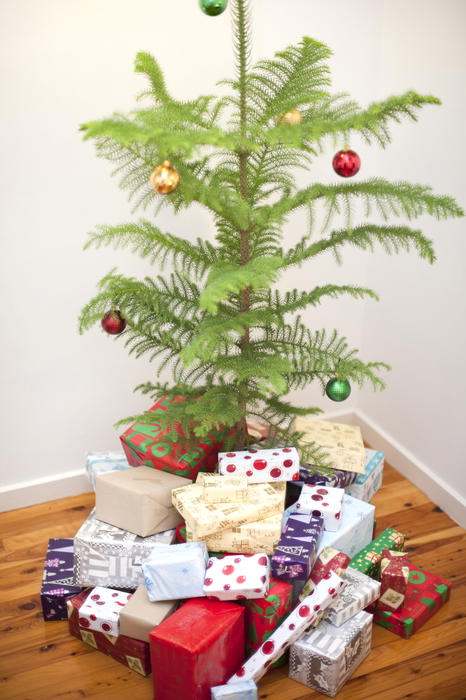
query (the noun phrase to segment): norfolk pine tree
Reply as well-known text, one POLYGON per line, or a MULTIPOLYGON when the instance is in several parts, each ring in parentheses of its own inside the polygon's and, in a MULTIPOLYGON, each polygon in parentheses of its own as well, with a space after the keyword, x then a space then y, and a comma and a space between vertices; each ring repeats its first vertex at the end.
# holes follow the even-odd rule
MULTIPOLYGON (((292 429, 295 416, 319 413, 318 408, 293 406, 285 397, 291 390, 304 388, 315 379, 324 386, 335 373, 360 385, 369 380, 375 390, 385 388, 380 372, 389 368, 384 362, 363 362, 338 332, 307 328, 298 313, 331 297, 378 298, 371 289, 335 284, 281 293, 274 287, 281 275, 323 254, 332 252, 339 261, 344 244, 370 251, 379 243, 388 254, 413 249, 431 264, 435 259, 432 243, 421 231, 401 223, 389 224, 389 217, 415 218, 426 213, 439 219, 464 215, 452 197, 435 195, 429 187, 377 178, 296 188, 294 173, 298 167, 308 169, 330 136, 335 144, 348 144, 353 133, 384 147, 390 141, 389 124, 405 117, 415 120, 420 107, 441 103, 436 97, 409 92, 362 108, 345 96, 329 94, 328 47, 308 37, 249 68, 250 40, 250 9, 248 0, 232 0, 236 79, 223 82, 232 89, 229 97, 204 96, 182 103, 169 95, 159 63, 148 53, 137 54, 135 69, 148 79, 149 89, 141 96, 151 104, 130 113, 84 124, 85 139, 94 138, 98 155, 116 164, 115 172, 139 208, 171 206, 176 213, 197 202, 213 214, 216 230, 215 245, 197 236, 195 242, 162 231, 146 219, 114 226, 98 226, 85 245, 127 247, 161 269, 168 262, 173 264, 173 273, 140 280, 111 271, 100 281, 99 292, 81 311, 80 332, 99 322, 109 308, 118 308, 128 324, 122 336, 131 354, 160 358, 157 376, 169 365, 173 382, 152 381, 136 388, 154 400, 165 394, 185 396, 194 400, 174 403, 162 418, 170 429, 168 440, 179 441, 174 423, 182 426, 188 441, 207 435, 214 426, 237 427, 226 448, 247 445, 246 416, 260 416, 275 428, 268 445, 280 442, 297 445, 301 435, 292 429), (281 232, 284 222, 302 206, 312 214, 318 206, 325 214, 325 226, 318 239, 308 231, 294 247, 284 247, 281 232), (179 187, 169 195, 158 195, 148 184, 152 169, 167 158, 181 175, 179 187), (302 122, 294 125, 282 124, 280 117, 296 107, 302 113, 302 122), (354 205, 362 200, 366 213, 361 223, 354 223, 354 205), (333 230, 332 224, 344 212, 346 224, 333 230), (382 223, 370 223, 374 213, 382 223)), ((322 464, 322 455, 314 445, 308 445, 302 461, 322 464)), ((150 421, 149 413, 124 419, 150 421)))

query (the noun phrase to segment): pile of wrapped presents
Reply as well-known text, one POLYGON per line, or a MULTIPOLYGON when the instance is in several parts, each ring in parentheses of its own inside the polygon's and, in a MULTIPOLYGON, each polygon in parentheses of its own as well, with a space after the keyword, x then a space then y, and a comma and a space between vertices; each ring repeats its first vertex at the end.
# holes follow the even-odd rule
POLYGON ((267 449, 260 445, 268 427, 250 422, 247 427, 255 446, 241 451, 222 452, 224 432, 215 430, 199 444, 180 449, 164 440, 165 429, 157 423, 157 415, 166 410, 169 400, 166 396, 153 407, 153 423, 135 423, 121 437, 124 452, 88 453, 86 469, 95 494, 95 508, 72 539, 50 539, 46 556, 41 595, 44 620, 68 620, 70 634, 144 676, 152 673, 155 700, 257 700, 257 684, 270 668, 287 663, 290 678, 333 698, 370 652, 373 622, 407 639, 443 605, 450 595, 450 582, 410 565, 403 534, 389 527, 375 536, 374 507, 370 501, 382 483, 384 453, 364 448, 359 427, 297 417, 295 426, 303 435, 303 442, 319 444, 328 456, 333 468, 301 464, 297 449, 285 446, 267 449))

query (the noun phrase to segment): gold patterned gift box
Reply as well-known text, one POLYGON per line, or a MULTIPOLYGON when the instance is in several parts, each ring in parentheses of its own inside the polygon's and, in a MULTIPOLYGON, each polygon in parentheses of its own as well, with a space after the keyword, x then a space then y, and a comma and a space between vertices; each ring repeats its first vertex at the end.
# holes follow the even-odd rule
POLYGON ((297 417, 294 423, 294 430, 304 433, 301 443, 306 444, 312 443, 321 448, 328 458, 332 468, 336 469, 364 474, 365 470, 366 456, 364 445, 359 427, 301 417, 297 417))
POLYGON ((218 532, 240 526, 245 523, 258 521, 283 512, 286 487, 286 482, 253 484, 248 486, 248 496, 247 501, 240 503, 205 503, 203 486, 195 484, 173 490, 172 494, 173 504, 184 518, 194 540, 198 540, 218 532))
MULTIPOLYGON (((281 512, 262 520, 244 524, 239 526, 211 534, 204 538, 207 548, 211 552, 222 552, 244 554, 252 554, 260 552, 264 552, 269 555, 272 555, 277 545, 280 538, 282 527, 282 515, 281 512)), ((188 526, 186 526, 186 536, 188 542, 193 541, 193 536, 188 526)))
POLYGON ((246 476, 224 476, 217 474, 208 474, 200 472, 195 483, 203 488, 203 496, 206 503, 224 503, 243 502, 247 501, 248 493, 248 481, 246 476))

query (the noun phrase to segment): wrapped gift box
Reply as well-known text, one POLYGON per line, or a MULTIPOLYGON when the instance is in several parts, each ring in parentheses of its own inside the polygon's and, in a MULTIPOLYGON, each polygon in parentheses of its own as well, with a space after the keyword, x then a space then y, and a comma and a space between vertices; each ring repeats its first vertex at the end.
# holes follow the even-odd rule
POLYGON ((268 556, 263 553, 249 555, 227 555, 220 558, 209 558, 203 587, 204 593, 209 599, 220 600, 236 600, 262 598, 268 594, 270 579, 270 564, 268 556))
POLYGON ((306 484, 344 488, 353 483, 358 475, 356 472, 345 471, 340 469, 335 469, 328 467, 313 465, 300 465, 299 476, 301 485, 306 484))
POLYGON ((116 471, 126 470, 130 468, 124 452, 121 449, 120 451, 96 452, 88 452, 86 455, 86 471, 89 482, 95 491, 96 477, 100 474, 107 474, 116 471))
POLYGON ((289 677, 296 681, 325 694, 334 697, 369 653, 371 648, 372 628, 372 615, 361 611, 338 628, 325 621, 321 622, 318 628, 311 631, 300 640, 295 642, 291 648, 290 655, 289 677))
POLYGON ((284 578, 288 580, 307 580, 317 555, 317 546, 322 532, 323 522, 322 517, 310 515, 307 522, 302 522, 302 516, 296 516, 291 515, 286 524, 278 545, 272 557, 271 563, 273 575, 278 578, 284 578))
POLYGON ((283 512, 286 484, 283 482, 275 484, 253 484, 248 486, 248 499, 245 503, 222 504, 206 503, 203 498, 203 488, 196 484, 173 490, 172 495, 173 503, 185 520, 195 540, 201 539, 211 534, 247 523, 263 519, 283 512))
POLYGON ((175 533, 175 542, 180 543, 186 542, 187 538, 186 525, 184 524, 177 527, 175 533))
POLYGON ((343 577, 350 561, 350 557, 342 552, 330 547, 326 547, 321 552, 315 563, 309 578, 306 582, 299 596, 299 601, 311 594, 317 584, 327 576, 330 571, 335 572, 338 576, 343 577))
POLYGON ((298 416, 294 421, 294 430, 304 433, 302 444, 312 443, 322 448, 333 468, 351 472, 364 473, 365 465, 365 452, 364 445, 359 427, 319 420, 298 416))
POLYGON ((298 501, 295 505, 296 512, 315 515, 323 517, 324 529, 328 531, 336 531, 340 528, 342 504, 344 489, 328 487, 317 486, 306 484, 303 487, 298 501))
POLYGON ((148 557, 152 550, 162 545, 167 545, 174 541, 175 530, 170 530, 144 538, 95 519, 93 510, 74 537, 74 575, 75 583, 84 586, 94 586, 98 585, 134 589, 144 582, 141 564, 148 557))
POLYGON ((224 475, 243 475, 247 477, 249 483, 255 483, 299 480, 299 457, 296 449, 292 447, 279 447, 271 449, 250 448, 244 451, 219 452, 218 459, 219 474, 224 475))
POLYGON ((81 587, 74 585, 73 568, 73 540, 66 538, 51 538, 48 543, 41 588, 41 601, 44 620, 67 620, 67 609, 66 604, 68 599, 76 595, 81 591, 81 587))
POLYGON ((357 474, 356 478, 352 484, 346 487, 346 493, 365 501, 369 502, 381 486, 383 473, 384 461, 384 454, 385 453, 365 448, 366 457, 365 470, 363 474, 357 474))
POLYGON ((343 552, 352 558, 365 546, 372 541, 375 506, 345 494, 342 503, 342 513, 340 521, 340 526, 337 532, 324 531, 319 545, 317 554, 319 555, 324 547, 331 547, 343 552))
POLYGON ((324 610, 338 595, 345 585, 342 579, 332 572, 329 579, 320 582, 312 595, 304 599, 302 603, 294 609, 286 619, 245 663, 237 669, 236 673, 228 680, 226 684, 232 684, 251 679, 257 682, 266 672, 272 663, 278 659, 291 644, 301 637, 314 621, 317 615, 324 610))
POLYGON ((191 484, 190 480, 169 473, 142 466, 137 468, 98 476, 96 480, 96 498, 95 517, 99 520, 144 537, 174 528, 184 521, 172 503, 172 490, 191 484))
POLYGON ((80 610, 89 595, 90 591, 84 591, 67 601, 69 628, 71 634, 94 648, 99 650, 144 676, 148 675, 151 669, 150 660, 149 644, 123 635, 114 636, 102 631, 92 631, 81 627, 79 623, 80 610))
POLYGON ((117 637, 120 631, 119 626, 120 618, 120 614, 123 608, 130 599, 132 594, 108 588, 98 586, 92 590, 86 600, 82 605, 79 612, 79 625, 82 628, 105 632, 113 636, 117 637))
POLYGON ((171 402, 181 402, 185 400, 182 396, 171 399, 167 395, 158 401, 150 410, 154 417, 153 423, 135 422, 120 438, 129 463, 133 466, 144 465, 168 472, 194 480, 199 471, 212 471, 216 468, 218 452, 222 449, 224 439, 230 433, 228 429, 212 429, 208 436, 204 437, 195 445, 184 446, 185 436, 180 427, 175 428, 180 435, 180 443, 173 443, 164 439, 170 429, 157 422, 157 416, 166 411, 169 407, 171 402))
POLYGON ((401 608, 393 612, 385 612, 374 609, 374 604, 370 609, 374 614, 374 622, 407 639, 435 614, 442 605, 450 598, 451 583, 433 574, 424 571, 410 565, 410 570, 405 598, 401 608))
POLYGON ((178 601, 167 601, 151 602, 148 597, 145 585, 140 585, 127 603, 122 609, 120 615, 120 633, 126 636, 146 642, 149 642, 149 638, 150 632, 177 609, 178 601))
POLYGON ((157 700, 210 700, 211 696, 210 688, 223 684, 242 663, 244 658, 244 609, 235 603, 208 600, 207 598, 189 600, 150 633, 150 643, 153 672, 154 693, 157 700))
POLYGON ((243 502, 247 500, 247 489, 248 481, 246 476, 224 476, 217 474, 207 474, 203 472, 199 473, 195 484, 203 487, 203 498, 206 503, 222 503, 243 502))
POLYGON ((348 620, 375 601, 376 601, 380 593, 380 583, 360 572, 350 567, 348 567, 343 578, 347 584, 345 589, 327 610, 324 615, 324 619, 333 625, 339 627, 348 620))
POLYGON ((249 680, 233 685, 224 685, 215 687, 211 689, 211 700, 257 700, 257 687, 253 680, 249 680))
POLYGON ((200 596, 204 596, 203 588, 206 569, 209 559, 205 542, 193 542, 155 548, 143 563, 142 568, 148 596, 151 601, 174 600, 200 596))
POLYGON ((377 609, 380 611, 391 611, 398 610, 401 606, 405 596, 409 573, 409 565, 408 554, 396 551, 383 550, 381 564, 381 587, 379 600, 377 602, 377 609))
POLYGON ((277 580, 272 577, 270 581, 269 592, 267 596, 260 599, 239 601, 245 607, 246 651, 247 657, 259 649, 276 628, 280 626, 291 610, 292 600, 292 585, 287 581, 277 580))
MULTIPOLYGON (((225 530, 209 535, 203 539, 209 552, 226 552, 242 554, 251 554, 261 552, 272 555, 280 539, 282 528, 282 515, 279 513, 262 520, 244 524, 237 527, 225 530)), ((193 537, 187 525, 186 530, 187 541, 193 541, 193 537)))
POLYGON ((386 528, 383 532, 374 539, 351 560, 350 566, 373 578, 380 579, 380 567, 383 549, 388 549, 398 551, 402 551, 404 548, 405 536, 391 528, 386 528))

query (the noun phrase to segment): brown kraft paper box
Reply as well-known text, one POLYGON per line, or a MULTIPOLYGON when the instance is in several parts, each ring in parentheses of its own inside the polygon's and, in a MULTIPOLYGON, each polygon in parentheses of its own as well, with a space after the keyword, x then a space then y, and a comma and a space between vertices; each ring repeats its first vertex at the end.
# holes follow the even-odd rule
POLYGON ((118 471, 96 476, 96 502, 95 517, 99 520, 110 524, 127 531, 143 537, 174 528, 184 521, 172 504, 172 489, 178 488, 191 484, 191 480, 145 466, 140 466, 123 471, 118 471))
POLYGON ((145 585, 141 584, 120 613, 120 634, 146 642, 149 642, 149 633, 178 608, 178 601, 171 600, 165 601, 151 602, 148 597, 145 585))

